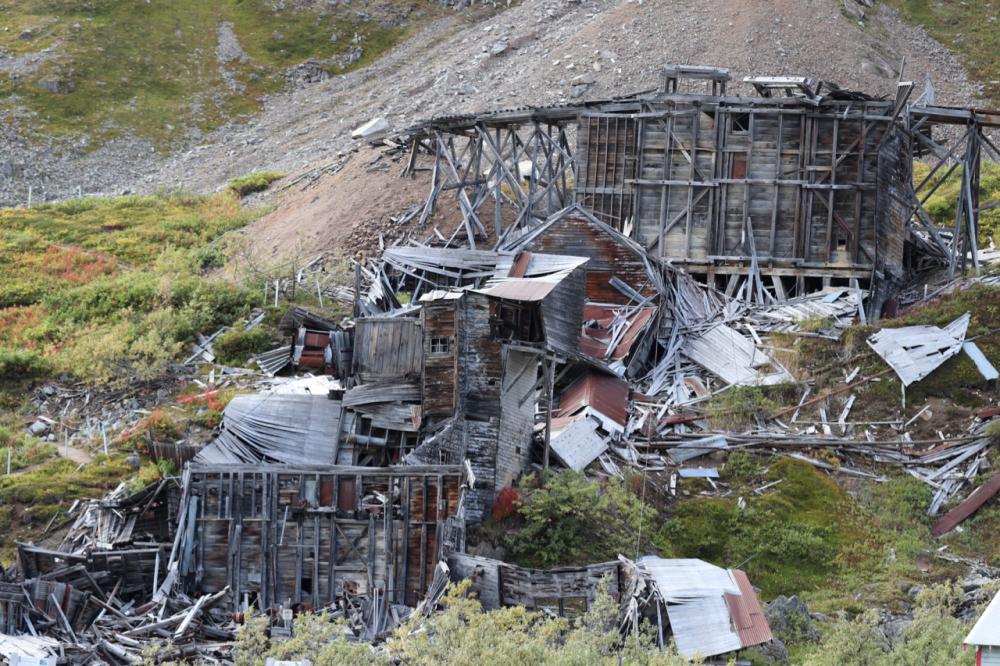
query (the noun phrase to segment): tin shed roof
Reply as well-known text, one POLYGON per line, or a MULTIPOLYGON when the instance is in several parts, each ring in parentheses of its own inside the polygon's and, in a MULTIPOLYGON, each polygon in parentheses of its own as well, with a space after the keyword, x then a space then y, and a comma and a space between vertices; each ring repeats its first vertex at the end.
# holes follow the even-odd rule
POLYGON ((997 593, 965 639, 963 644, 981 646, 1000 646, 1000 593, 997 593))

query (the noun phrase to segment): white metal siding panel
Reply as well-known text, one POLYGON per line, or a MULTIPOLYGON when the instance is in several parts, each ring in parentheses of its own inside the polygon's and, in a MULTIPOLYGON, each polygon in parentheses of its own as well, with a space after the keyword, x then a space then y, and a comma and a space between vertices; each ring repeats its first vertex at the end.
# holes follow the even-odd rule
POLYGON ((742 645, 738 635, 733 629, 727 605, 723 596, 698 598, 681 604, 673 604, 666 606, 671 627, 678 650, 684 658, 707 657, 741 649, 742 645))

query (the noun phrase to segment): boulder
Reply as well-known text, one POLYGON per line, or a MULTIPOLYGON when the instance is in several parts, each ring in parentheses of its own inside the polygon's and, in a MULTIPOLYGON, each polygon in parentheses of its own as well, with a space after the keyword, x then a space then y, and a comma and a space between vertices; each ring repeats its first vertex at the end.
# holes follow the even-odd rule
POLYGON ((842 0, 845 14, 853 20, 858 21, 863 20, 865 16, 864 8, 855 0, 842 0))
POLYGON ((50 425, 41 420, 37 420, 29 426, 28 430, 30 434, 36 437, 42 437, 50 432, 50 425))
POLYGON ((790 597, 780 595, 766 605, 765 612, 769 625, 775 638, 780 639, 783 643, 794 642, 800 642, 804 640, 815 641, 819 640, 819 634, 814 626, 807 606, 801 599, 794 595, 790 597))

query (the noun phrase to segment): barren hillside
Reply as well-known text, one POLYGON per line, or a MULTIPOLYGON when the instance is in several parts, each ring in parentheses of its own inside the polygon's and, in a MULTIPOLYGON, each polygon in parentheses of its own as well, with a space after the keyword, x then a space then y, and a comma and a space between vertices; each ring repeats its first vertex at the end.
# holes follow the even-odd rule
POLYGON ((729 67, 737 80, 753 74, 801 75, 838 82, 844 86, 884 94, 893 93, 900 62, 906 61, 905 77, 916 80, 933 79, 939 102, 969 102, 979 92, 952 55, 920 30, 905 26, 889 8, 881 7, 862 25, 846 16, 836 0, 599 0, 579 3, 560 0, 528 0, 479 22, 473 14, 458 13, 434 23, 371 66, 270 100, 263 114, 249 123, 217 131, 203 144, 167 162, 152 180, 198 190, 216 187, 225 179, 261 167, 291 172, 350 145, 349 130, 376 116, 384 116, 396 129, 437 114, 610 96, 658 86, 662 66, 673 61, 729 67))
MULTIPOLYGON (((176 153, 155 150, 147 138, 120 135, 98 148, 27 131, 32 116, 9 113, 0 128, 0 145, 6 157, 0 163, 0 203, 23 203, 27 184, 35 180, 37 194, 48 198, 90 192, 148 191, 171 186, 209 192, 232 177, 263 168, 294 172, 316 162, 329 160, 350 145, 349 130, 373 117, 384 116, 396 128, 430 115, 484 108, 547 103, 620 94, 658 85, 660 67, 667 62, 703 63, 730 68, 737 79, 750 74, 800 74, 878 93, 891 93, 904 57, 906 79, 933 78, 939 102, 966 102, 975 99, 981 88, 969 80, 955 57, 921 30, 904 24, 891 9, 881 5, 868 9, 853 1, 849 6, 867 13, 861 20, 849 17, 841 0, 596 0, 580 2, 561 0, 527 0, 501 11, 482 6, 453 10, 430 22, 414 21, 409 38, 369 65, 323 81, 297 80, 290 91, 270 93, 260 114, 241 118, 208 133, 194 132, 176 153)), ((223 29, 216 37, 234 50, 254 51, 253 45, 230 43, 232 35, 223 29)))

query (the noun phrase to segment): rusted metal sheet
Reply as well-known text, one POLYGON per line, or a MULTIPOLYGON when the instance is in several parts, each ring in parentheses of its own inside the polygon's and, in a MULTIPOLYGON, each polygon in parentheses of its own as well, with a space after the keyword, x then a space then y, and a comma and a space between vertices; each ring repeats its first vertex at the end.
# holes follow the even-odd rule
POLYGON ((655 297, 657 293, 657 278, 646 258, 645 251, 634 242, 595 217, 582 207, 575 206, 550 218, 510 244, 507 249, 567 254, 589 258, 584 266, 587 302, 637 305, 632 299, 610 285, 611 277, 617 277, 643 297, 655 297))
POLYGON ((740 596, 727 594, 726 598, 734 624, 743 647, 748 647, 772 641, 773 636, 757 595, 746 574, 742 570, 734 569, 731 572, 740 590, 740 596))
POLYGON ((931 529, 931 535, 939 537, 949 532, 972 515, 1000 491, 1000 472, 985 483, 972 492, 969 497, 935 522, 931 529))
POLYGON ((633 313, 628 317, 621 313, 623 308, 608 305, 586 304, 584 308, 584 326, 580 341, 580 352, 598 360, 620 360, 626 358, 632 350, 634 344, 646 329, 656 313, 656 308, 652 307, 643 308, 633 313))
POLYGON ((603 417, 602 421, 613 430, 623 430, 628 418, 629 384, 622 379, 593 371, 588 371, 560 394, 558 416, 560 420, 587 412, 595 413, 603 417))

